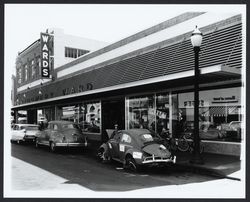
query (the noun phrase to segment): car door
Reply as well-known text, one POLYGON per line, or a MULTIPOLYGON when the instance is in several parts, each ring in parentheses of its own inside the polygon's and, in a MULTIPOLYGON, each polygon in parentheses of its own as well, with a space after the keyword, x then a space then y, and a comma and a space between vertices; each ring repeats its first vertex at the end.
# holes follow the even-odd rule
POLYGON ((51 137, 51 133, 53 130, 53 126, 54 124, 53 123, 49 123, 47 128, 45 130, 45 138, 46 144, 49 144, 51 137))
POLYGON ((56 141, 57 137, 59 134, 59 125, 55 123, 56 124, 52 124, 51 127, 49 138, 49 140, 56 141))
POLYGON ((50 123, 47 128, 43 129, 43 132, 42 130, 39 136, 40 143, 47 145, 49 145, 49 133, 51 125, 51 123, 50 123))
POLYGON ((116 158, 119 159, 119 145, 121 138, 122 133, 118 133, 116 134, 115 134, 113 138, 108 142, 111 153, 112 158, 116 158))

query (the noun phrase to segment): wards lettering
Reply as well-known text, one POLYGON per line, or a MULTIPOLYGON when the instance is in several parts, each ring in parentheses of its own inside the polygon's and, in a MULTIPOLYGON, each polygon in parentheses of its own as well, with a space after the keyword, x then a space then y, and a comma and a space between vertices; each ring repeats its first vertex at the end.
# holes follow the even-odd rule
POLYGON ((78 87, 74 87, 74 86, 70 88, 66 88, 62 90, 62 94, 65 95, 71 94, 78 93, 90 90, 94 89, 93 88, 93 87, 92 83, 88 83, 85 85, 79 85, 78 87))
POLYGON ((50 35, 49 37, 49 35, 45 33, 41 33, 41 71, 42 77, 44 77, 49 78, 50 74, 49 69, 49 58, 50 60, 49 51, 49 44, 48 46, 49 40, 50 35))

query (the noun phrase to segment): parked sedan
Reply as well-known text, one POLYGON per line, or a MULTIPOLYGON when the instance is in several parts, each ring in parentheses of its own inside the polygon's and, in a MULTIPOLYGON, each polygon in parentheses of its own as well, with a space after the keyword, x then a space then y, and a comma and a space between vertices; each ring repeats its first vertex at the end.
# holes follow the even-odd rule
MULTIPOLYGON (((225 137, 225 132, 218 129, 212 124, 210 123, 202 123, 199 130, 200 139, 205 140, 214 140, 221 139, 225 137)), ((181 137, 182 136, 186 139, 193 139, 194 128, 188 128, 184 130, 185 131, 181 133, 181 137)))
POLYGON ((72 122, 68 121, 52 121, 48 123, 48 127, 41 131, 37 134, 36 145, 36 147, 40 147, 38 146, 43 145, 49 146, 52 152, 56 151, 57 148, 62 147, 83 147, 87 146, 87 141, 86 136, 83 135, 78 125, 72 122))
POLYGON ((15 142, 19 143, 27 141, 35 141, 36 137, 36 133, 39 132, 38 125, 32 124, 14 124, 12 128, 11 135, 11 142, 15 142))
POLYGON ((134 171, 138 170, 138 168, 144 165, 148 165, 148 166, 164 164, 169 163, 175 163, 176 159, 176 156, 173 156, 169 150, 163 145, 156 142, 153 137, 149 130, 145 129, 132 129, 130 130, 123 130, 112 133, 110 139, 105 143, 101 145, 98 151, 98 158, 103 161, 107 161, 112 159, 117 161, 123 163, 124 168, 128 168, 134 171))

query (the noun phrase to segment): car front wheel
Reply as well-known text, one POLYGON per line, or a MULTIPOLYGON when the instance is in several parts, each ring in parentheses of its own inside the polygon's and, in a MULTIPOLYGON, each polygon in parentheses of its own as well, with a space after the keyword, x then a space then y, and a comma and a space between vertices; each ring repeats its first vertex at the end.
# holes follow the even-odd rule
POLYGON ((35 147, 38 148, 39 148, 39 146, 38 139, 35 139, 35 147))

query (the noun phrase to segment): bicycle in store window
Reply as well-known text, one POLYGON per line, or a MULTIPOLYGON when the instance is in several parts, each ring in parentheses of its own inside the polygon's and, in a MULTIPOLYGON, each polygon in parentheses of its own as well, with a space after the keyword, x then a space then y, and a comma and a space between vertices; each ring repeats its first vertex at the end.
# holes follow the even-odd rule
MULTIPOLYGON (((165 142, 166 148, 172 151, 177 151, 185 152, 189 151, 191 154, 194 150, 194 143, 193 139, 192 139, 188 136, 183 135, 178 138, 176 138, 172 137, 172 133, 171 135, 168 131, 164 136, 161 133, 161 137, 164 138, 165 142)), ((204 152, 204 146, 201 141, 200 144, 200 153, 204 152)))

